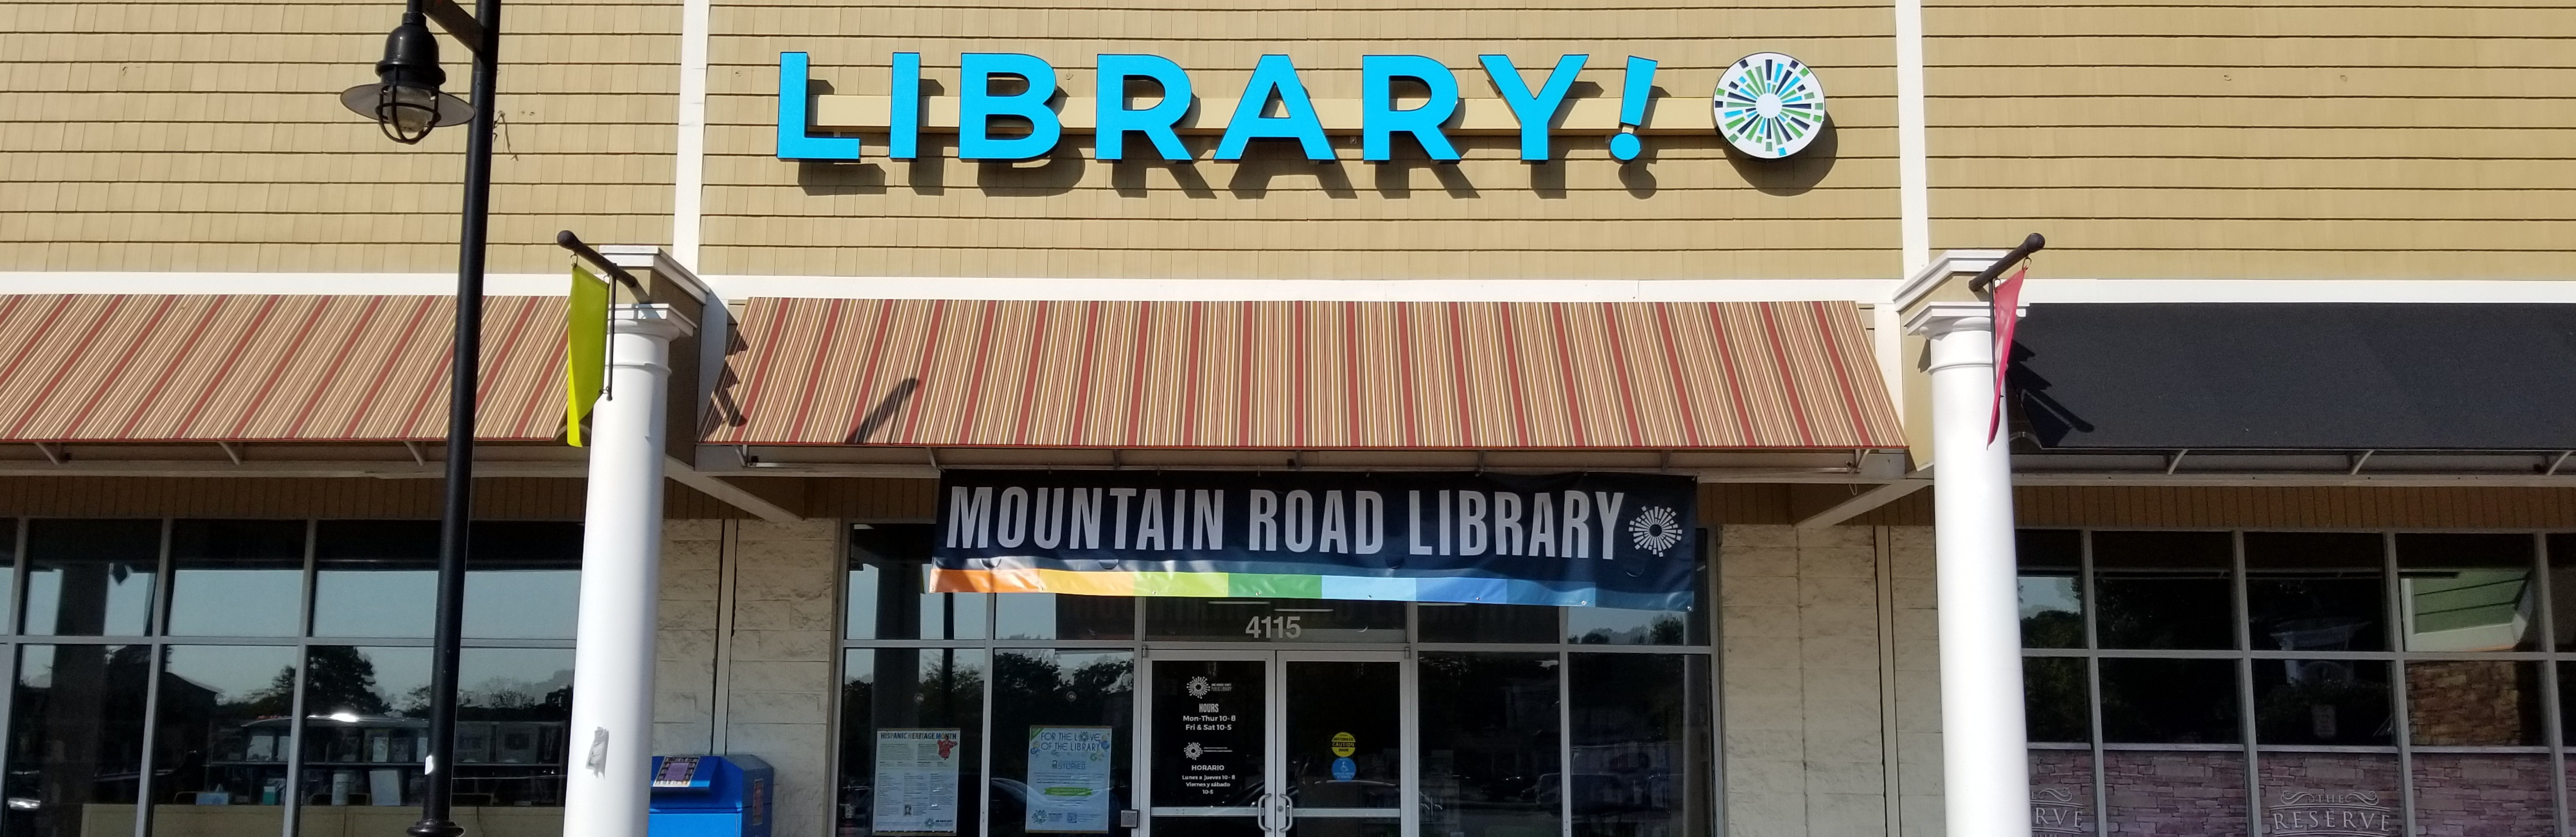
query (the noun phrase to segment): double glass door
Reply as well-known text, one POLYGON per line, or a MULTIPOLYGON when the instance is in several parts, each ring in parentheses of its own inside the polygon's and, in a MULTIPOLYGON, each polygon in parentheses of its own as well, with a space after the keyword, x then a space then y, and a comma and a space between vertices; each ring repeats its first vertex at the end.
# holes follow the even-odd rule
POLYGON ((1204 837, 1396 837, 1406 832, 1411 788, 1406 668, 1398 652, 1212 651, 1156 650, 1150 659, 1148 767, 1151 834, 1204 837))

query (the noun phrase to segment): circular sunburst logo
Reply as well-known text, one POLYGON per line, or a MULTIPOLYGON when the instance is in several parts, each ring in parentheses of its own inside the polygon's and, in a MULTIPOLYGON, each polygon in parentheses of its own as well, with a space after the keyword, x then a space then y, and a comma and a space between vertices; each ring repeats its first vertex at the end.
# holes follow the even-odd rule
POLYGON ((1627 527, 1634 545, 1640 549, 1661 557, 1681 541, 1684 533, 1673 510, 1666 507, 1656 506, 1643 508, 1627 527))
POLYGON ((1821 132, 1826 115, 1824 90, 1811 68, 1791 56, 1768 52, 1748 55, 1729 67, 1721 78, 1712 102, 1718 131, 1732 146, 1751 156, 1769 159, 1785 158, 1807 147, 1821 132))

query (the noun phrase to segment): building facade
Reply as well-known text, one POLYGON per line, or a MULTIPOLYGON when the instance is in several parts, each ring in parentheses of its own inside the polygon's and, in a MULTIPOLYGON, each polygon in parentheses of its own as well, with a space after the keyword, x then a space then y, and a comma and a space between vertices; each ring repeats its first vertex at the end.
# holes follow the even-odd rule
MULTIPOLYGON (((2576 628, 2576 186, 2576 14, 2555 5, 1665 4, 997 4, 515 0, 507 3, 456 792, 471 834, 559 834, 592 732, 574 721, 574 657, 618 638, 578 631, 583 575, 625 555, 584 555, 593 450, 565 445, 566 228, 603 247, 686 332, 669 342, 658 514, 651 750, 758 756, 778 770, 764 817, 781 837, 1080 833, 1468 837, 1731 835, 2570 835, 2576 628), (1288 524, 1273 559, 1321 571, 1146 563, 1147 496, 1264 480, 1454 480, 1413 505, 1414 556, 1501 556, 1501 496, 1566 530, 1509 529, 1515 552, 1600 576, 1372 565, 1364 591, 1288 524), (953 506, 1001 478, 1131 485, 1140 505, 1093 567, 965 556, 953 506), (1595 478, 1682 487, 1658 606, 1615 606, 1628 514, 1513 482, 1595 478), (1944 381, 1993 379, 1995 311, 2019 312, 1999 407, 1944 381), (1973 281, 2033 231, 2048 240, 2013 291, 1973 281), (1107 748, 1090 768, 1046 761, 1072 746, 1107 748)), ((463 128, 399 146, 342 107, 336 91, 367 80, 396 6, 307 0, 265 5, 23 0, 0 7, 0 540, 7 555, 0 834, 56 837, 386 834, 417 816, 463 128)), ((464 48, 442 32, 460 95, 464 48)))

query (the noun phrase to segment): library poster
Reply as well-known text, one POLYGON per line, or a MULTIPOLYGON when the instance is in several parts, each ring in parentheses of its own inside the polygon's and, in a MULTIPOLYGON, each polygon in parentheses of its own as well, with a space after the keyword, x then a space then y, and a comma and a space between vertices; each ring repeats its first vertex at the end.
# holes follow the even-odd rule
POLYGON ((1026 783, 1028 799, 1023 827, 1026 832, 1103 833, 1110 831, 1111 795, 1112 726, 1047 726, 1030 728, 1026 783))
POLYGON ((880 835, 951 835, 957 833, 960 761, 964 752, 960 728, 938 728, 934 729, 879 729, 876 734, 876 762, 873 798, 873 832, 880 835))

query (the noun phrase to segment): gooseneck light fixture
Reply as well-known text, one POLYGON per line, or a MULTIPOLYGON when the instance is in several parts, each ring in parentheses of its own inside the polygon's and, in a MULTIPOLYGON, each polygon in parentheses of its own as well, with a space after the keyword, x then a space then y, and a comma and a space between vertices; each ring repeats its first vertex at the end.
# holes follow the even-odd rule
POLYGON ((407 145, 418 143, 437 127, 470 123, 467 143, 450 384, 442 514, 434 614, 429 714, 422 766, 421 818, 405 830, 410 837, 458 837, 465 831, 452 820, 459 659, 466 568, 470 543, 475 433, 497 79, 501 0, 478 0, 471 16, 451 0, 408 0, 399 25, 388 35, 384 57, 377 65, 378 83, 351 88, 339 96, 346 107, 376 122, 387 137, 407 145), (424 22, 432 19, 474 53, 469 104, 439 90, 446 76, 438 61, 438 43, 424 22))
POLYGON ((405 12, 399 25, 388 34, 383 59, 376 64, 379 83, 354 86, 340 94, 341 102, 352 111, 377 121, 386 136, 402 144, 415 144, 428 136, 434 128, 467 123, 473 114, 472 106, 440 89, 447 77, 439 63, 439 48, 435 37, 426 27, 424 14, 414 8, 405 12))

